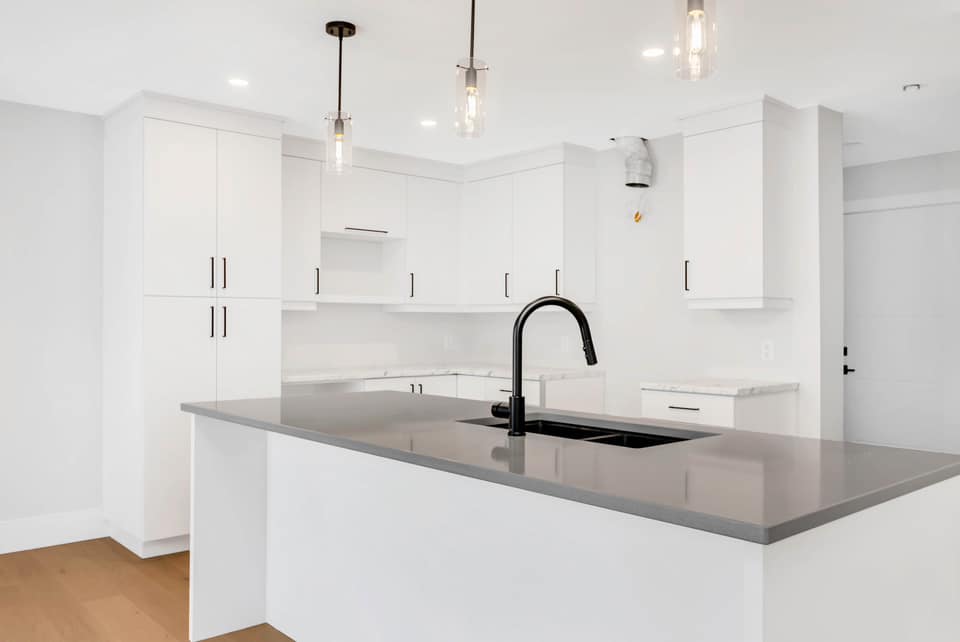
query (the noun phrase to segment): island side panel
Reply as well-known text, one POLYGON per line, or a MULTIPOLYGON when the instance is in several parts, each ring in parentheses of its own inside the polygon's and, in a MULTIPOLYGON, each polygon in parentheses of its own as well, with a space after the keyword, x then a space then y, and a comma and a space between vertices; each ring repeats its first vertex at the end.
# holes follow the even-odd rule
POLYGON ((849 642, 853 641, 886 642, 955 642, 960 639, 960 477, 956 477, 875 506, 767 546, 764 557, 764 642, 849 642))
POLYGON ((190 640, 196 641, 263 623, 266 619, 266 531, 267 435, 264 431, 195 415, 192 423, 190 569, 190 640))
POLYGON ((673 642, 762 642, 762 546, 748 542, 278 434, 270 434, 267 622, 297 640, 467 642, 550 640, 554 642, 666 640, 673 642))

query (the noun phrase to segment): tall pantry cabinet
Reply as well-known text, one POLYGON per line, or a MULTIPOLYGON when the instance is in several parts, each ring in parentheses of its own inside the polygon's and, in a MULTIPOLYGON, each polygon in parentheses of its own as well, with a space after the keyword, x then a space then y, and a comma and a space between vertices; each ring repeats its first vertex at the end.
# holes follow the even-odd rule
POLYGON ((147 94, 136 97, 105 120, 105 176, 103 340, 103 461, 104 509, 111 536, 144 558, 189 547, 190 421, 180 409, 181 402, 275 396, 280 392, 281 311, 281 120, 269 116, 233 111, 147 94))

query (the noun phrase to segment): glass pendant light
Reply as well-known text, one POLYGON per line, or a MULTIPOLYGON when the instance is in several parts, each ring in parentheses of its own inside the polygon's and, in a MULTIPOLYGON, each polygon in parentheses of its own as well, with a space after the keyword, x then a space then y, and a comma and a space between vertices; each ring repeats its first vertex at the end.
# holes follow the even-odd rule
POLYGON ((342 73, 343 39, 351 37, 357 32, 354 24, 343 21, 333 21, 326 24, 326 32, 330 35, 338 38, 339 43, 338 62, 338 102, 336 111, 330 112, 326 115, 327 125, 327 131, 325 157, 326 161, 325 168, 328 173, 343 174, 348 173, 352 165, 352 120, 349 113, 342 111, 342 73))
POLYGON ((459 60, 456 69, 456 87, 455 130, 461 137, 470 138, 480 137, 484 130, 485 113, 486 79, 489 68, 484 61, 474 57, 475 23, 475 0, 471 0, 471 13, 469 57, 459 60))
POLYGON ((717 64, 717 33, 715 0, 676 0, 678 17, 677 15, 678 28, 675 40, 675 49, 676 69, 678 77, 685 80, 697 81, 707 78, 715 71, 717 64))

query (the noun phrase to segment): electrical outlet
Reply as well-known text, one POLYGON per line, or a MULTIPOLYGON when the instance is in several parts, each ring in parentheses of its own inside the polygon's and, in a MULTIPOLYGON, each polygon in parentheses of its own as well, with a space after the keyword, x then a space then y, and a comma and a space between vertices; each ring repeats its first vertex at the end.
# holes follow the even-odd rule
POLYGON ((773 340, 768 339, 761 342, 761 361, 773 361, 775 357, 774 344, 773 340))

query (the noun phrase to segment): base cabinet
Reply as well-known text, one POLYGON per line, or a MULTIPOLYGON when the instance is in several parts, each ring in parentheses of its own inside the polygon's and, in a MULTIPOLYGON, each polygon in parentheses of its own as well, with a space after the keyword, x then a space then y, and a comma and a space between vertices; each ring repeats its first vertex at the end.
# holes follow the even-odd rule
POLYGON ((457 375, 438 375, 436 376, 414 377, 400 377, 368 379, 364 381, 364 391, 393 391, 453 397, 457 397, 457 375))
POLYGON ((644 417, 742 430, 787 434, 796 434, 796 391, 790 391, 764 394, 736 395, 704 394, 643 389, 641 393, 641 412, 644 417))

